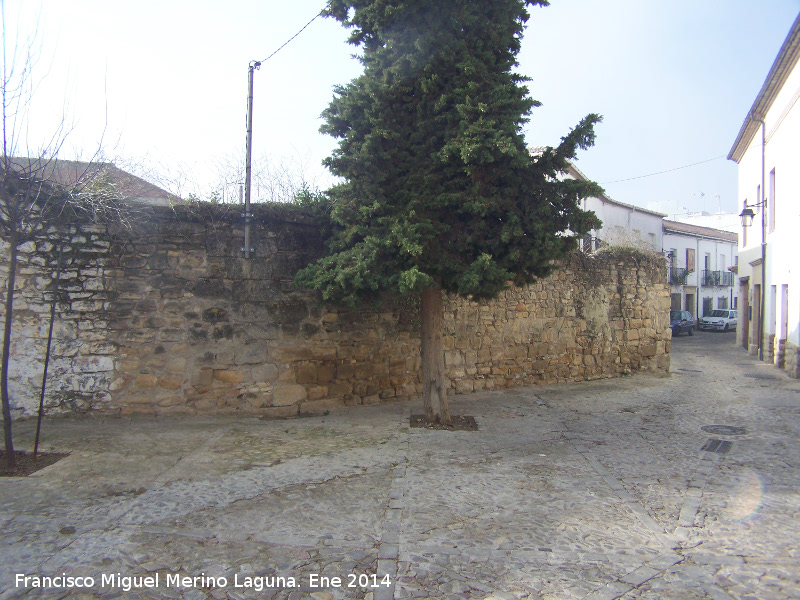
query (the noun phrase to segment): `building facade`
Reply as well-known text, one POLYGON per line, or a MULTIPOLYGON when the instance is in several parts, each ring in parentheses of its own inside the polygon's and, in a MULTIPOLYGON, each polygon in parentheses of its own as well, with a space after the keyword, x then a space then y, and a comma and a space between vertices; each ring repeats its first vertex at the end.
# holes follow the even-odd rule
MULTIPOLYGON (((661 252, 663 235, 662 222, 665 215, 651 210, 619 202, 604 195, 584 199, 582 209, 593 211, 603 223, 598 230, 592 230, 585 238, 582 246, 584 251, 595 251, 604 245, 630 247, 657 252, 661 252)), ((585 175, 574 166, 570 165, 569 177, 587 180, 585 175)))
POLYGON ((716 229, 672 221, 663 220, 663 249, 668 261, 669 281, 671 288, 671 310, 687 310, 697 318, 709 315, 713 309, 738 309, 738 303, 735 277, 731 269, 737 262, 737 235, 732 233, 716 229))
POLYGON ((791 28, 761 89, 744 121, 728 157, 738 164, 738 200, 743 212, 753 211, 752 225, 741 228, 737 277, 740 283, 740 324, 737 342, 765 361, 773 362, 794 377, 800 377, 800 269, 797 265, 798 244, 794 237, 800 229, 800 206, 797 195, 800 190, 800 109, 797 105, 800 94, 800 15, 791 28))

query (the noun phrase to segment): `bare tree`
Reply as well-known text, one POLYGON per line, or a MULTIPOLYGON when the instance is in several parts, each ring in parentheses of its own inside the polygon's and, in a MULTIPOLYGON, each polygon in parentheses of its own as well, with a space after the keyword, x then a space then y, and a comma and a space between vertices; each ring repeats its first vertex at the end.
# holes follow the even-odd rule
POLYGON ((65 117, 42 145, 32 153, 25 138, 29 116, 30 102, 36 88, 32 74, 37 58, 37 44, 36 33, 21 42, 16 38, 11 49, 7 47, 4 3, 0 0, 3 51, 2 78, 2 155, 0 159, 0 234, 6 246, 8 271, 4 297, 4 322, 0 363, 0 392, 4 429, 5 452, 9 469, 16 468, 16 458, 13 446, 11 404, 8 388, 15 288, 20 247, 41 237, 52 229, 82 222, 125 221, 125 213, 116 184, 108 175, 108 165, 98 162, 99 150, 90 162, 60 161, 58 156, 70 130, 65 117))
MULTIPOLYGON (((184 200, 203 200, 223 204, 235 204, 240 202, 245 176, 244 157, 234 153, 218 156, 213 162, 213 183, 204 185, 198 182, 195 169, 184 166, 171 166, 159 165, 155 167, 146 161, 140 161, 125 168, 168 190, 184 200)), ((299 195, 306 192, 317 193, 320 187, 309 166, 309 158, 300 155, 279 157, 262 154, 254 158, 252 168, 252 202, 293 203, 299 195)))

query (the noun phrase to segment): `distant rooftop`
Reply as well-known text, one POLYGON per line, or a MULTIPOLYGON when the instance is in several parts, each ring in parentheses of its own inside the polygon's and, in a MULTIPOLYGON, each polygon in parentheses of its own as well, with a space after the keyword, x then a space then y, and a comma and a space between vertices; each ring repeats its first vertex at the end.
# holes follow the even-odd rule
POLYGON ((37 171, 37 177, 64 187, 71 188, 101 177, 108 177, 114 185, 122 198, 152 205, 168 205, 180 202, 180 198, 153 184, 139 177, 117 167, 112 163, 75 161, 56 159, 45 161, 35 158, 13 157, 11 161, 13 165, 27 171, 37 171))
POLYGON ((673 221, 664 219, 663 222, 663 230, 665 234, 671 233, 676 234, 688 235, 707 238, 734 243, 738 243, 738 234, 717 229, 673 221))

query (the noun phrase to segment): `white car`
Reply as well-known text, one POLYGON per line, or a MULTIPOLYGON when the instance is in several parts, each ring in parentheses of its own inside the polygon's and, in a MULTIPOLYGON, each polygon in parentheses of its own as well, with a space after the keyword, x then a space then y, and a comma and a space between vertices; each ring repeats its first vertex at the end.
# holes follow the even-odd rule
POLYGON ((723 331, 736 330, 737 326, 737 310, 719 310, 713 310, 710 314, 699 319, 698 326, 700 330, 714 330, 723 331))

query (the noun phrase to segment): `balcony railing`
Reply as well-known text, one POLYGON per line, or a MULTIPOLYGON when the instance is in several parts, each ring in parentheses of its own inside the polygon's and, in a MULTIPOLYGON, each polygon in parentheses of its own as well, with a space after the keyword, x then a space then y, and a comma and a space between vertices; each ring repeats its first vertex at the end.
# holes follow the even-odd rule
POLYGON ((719 271, 703 270, 701 274, 701 285, 704 287, 729 287, 733 286, 733 273, 726 271, 719 271))
POLYGON ((669 270, 669 281, 670 285, 676 286, 685 285, 690 272, 688 269, 684 268, 671 267, 669 270))
POLYGON ((701 285, 704 287, 714 287, 719 286, 720 280, 720 272, 718 271, 703 270, 701 273, 701 285))

